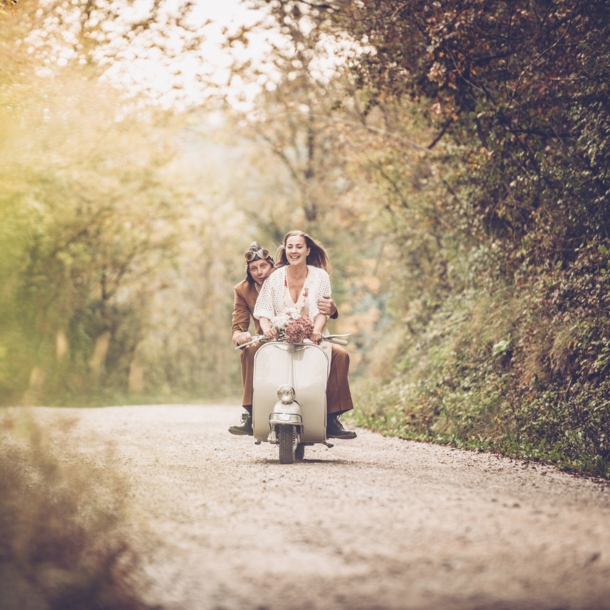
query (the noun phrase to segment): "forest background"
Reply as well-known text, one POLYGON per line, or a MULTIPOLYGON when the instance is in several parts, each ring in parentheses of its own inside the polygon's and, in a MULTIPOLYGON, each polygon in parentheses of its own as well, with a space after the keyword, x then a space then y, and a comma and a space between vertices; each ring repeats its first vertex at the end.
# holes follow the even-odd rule
POLYGON ((320 239, 331 251, 333 290, 341 313, 336 330, 351 333, 352 374, 358 422, 388 434, 552 461, 569 469, 610 476, 610 306, 608 265, 610 256, 610 7, 606 1, 491 0, 387 1, 250 1, 260 18, 224 35, 226 50, 246 49, 262 34, 269 47, 264 62, 236 52, 224 86, 191 67, 206 64, 204 31, 192 20, 193 3, 3 0, 0 18, 0 404, 89 405, 229 399, 240 394, 239 362, 229 338, 233 286, 244 277, 243 253, 254 239, 269 247, 278 244, 286 231, 298 227, 320 239), (139 65, 140 54, 168 61, 162 96, 144 83, 137 91, 120 67, 139 65), (188 78, 202 85, 200 102, 187 101, 188 78))

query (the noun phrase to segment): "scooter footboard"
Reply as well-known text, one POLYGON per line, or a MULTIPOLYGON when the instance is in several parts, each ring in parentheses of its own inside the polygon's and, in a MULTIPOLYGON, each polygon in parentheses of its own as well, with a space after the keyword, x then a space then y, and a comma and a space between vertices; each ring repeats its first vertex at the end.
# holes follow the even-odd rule
POLYGON ((292 352, 288 344, 279 342, 270 342, 260 347, 255 356, 254 362, 253 425, 255 440, 266 441, 270 432, 269 419, 278 400, 277 391, 281 385, 290 385, 295 391, 295 399, 302 408, 303 420, 300 442, 324 442, 326 438, 326 385, 328 376, 329 364, 326 353, 317 345, 296 346, 292 352))

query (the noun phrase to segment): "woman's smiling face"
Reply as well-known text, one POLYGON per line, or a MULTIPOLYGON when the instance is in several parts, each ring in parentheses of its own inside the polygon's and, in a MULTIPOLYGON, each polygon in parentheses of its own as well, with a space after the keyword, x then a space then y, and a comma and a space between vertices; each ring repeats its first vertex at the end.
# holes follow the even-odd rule
POLYGON ((304 237, 299 235, 289 237, 285 245, 285 250, 287 259, 290 265, 306 264, 306 259, 310 252, 310 248, 308 248, 304 237))

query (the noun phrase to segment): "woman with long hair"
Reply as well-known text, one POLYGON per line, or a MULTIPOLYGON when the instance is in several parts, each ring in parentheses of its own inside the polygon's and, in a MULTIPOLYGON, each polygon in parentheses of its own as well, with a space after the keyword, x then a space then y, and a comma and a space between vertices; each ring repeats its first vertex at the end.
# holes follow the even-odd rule
POLYGON ((308 316, 315 326, 310 339, 316 343, 320 340, 328 318, 319 312, 317 303, 323 296, 331 294, 330 279, 327 270, 329 266, 329 258, 323 246, 302 231, 294 230, 287 233, 276 254, 276 269, 266 281, 259 295, 254 312, 254 317, 259 320, 264 335, 269 339, 278 339, 278 332, 271 324, 271 319, 289 310, 297 310, 299 314, 308 316))
POLYGON ((320 268, 328 273, 330 270, 330 263, 328 254, 322 245, 307 234, 298 230, 292 230, 285 235, 282 245, 279 246, 276 253, 276 258, 277 262, 275 266, 280 267, 290 264, 287 253, 288 242, 293 238, 297 238, 301 237, 309 251, 306 260, 306 264, 320 268))
MULTIPOLYGON (((313 331, 309 339, 316 344, 320 341, 328 318, 318 310, 318 301, 331 294, 331 284, 328 272, 330 265, 328 254, 322 245, 304 232, 294 230, 287 233, 276 254, 276 269, 267 279, 262 287, 256 303, 253 315, 259 322, 264 335, 269 339, 277 339, 279 334, 270 321, 274 318, 286 312, 296 310, 300 316, 307 316, 313 321, 313 331)), ((346 351, 327 342, 321 347, 325 347, 331 363, 329 378, 327 386, 327 437, 332 438, 352 439, 356 437, 356 433, 346 430, 338 419, 340 414, 353 408, 347 377, 349 366, 349 356, 346 351)))

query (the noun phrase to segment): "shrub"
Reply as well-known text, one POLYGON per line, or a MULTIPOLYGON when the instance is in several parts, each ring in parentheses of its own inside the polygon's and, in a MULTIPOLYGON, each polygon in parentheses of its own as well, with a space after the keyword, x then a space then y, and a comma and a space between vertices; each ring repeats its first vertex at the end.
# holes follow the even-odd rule
POLYGON ((2 607, 29 607, 33 604, 53 610, 143 610, 150 607, 140 599, 135 590, 138 583, 140 558, 124 529, 128 509, 125 483, 105 464, 98 466, 83 462, 81 456, 60 457, 58 447, 75 446, 67 424, 46 426, 44 431, 30 416, 18 411, 9 411, 0 417, 0 579, 2 607))

